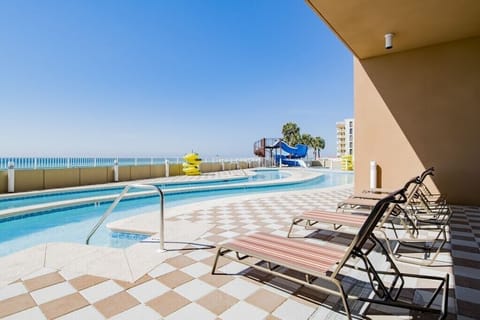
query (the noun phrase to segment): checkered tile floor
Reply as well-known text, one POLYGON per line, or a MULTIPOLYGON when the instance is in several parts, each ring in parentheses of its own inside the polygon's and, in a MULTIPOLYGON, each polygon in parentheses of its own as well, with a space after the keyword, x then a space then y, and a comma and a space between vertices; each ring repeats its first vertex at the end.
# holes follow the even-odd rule
MULTIPOLYGON (((193 245, 187 249, 178 251, 176 255, 155 268, 134 283, 129 283, 111 279, 50 269, 42 269, 7 286, 0 289, 0 318, 11 319, 175 319, 271 319, 322 319, 326 316, 344 318, 339 314, 330 312, 321 305, 324 300, 331 301, 330 297, 281 279, 248 269, 244 265, 220 259, 220 271, 234 275, 210 275, 216 249, 193 245)), ((200 205, 197 209, 172 218, 169 223, 180 223, 184 220, 210 223, 216 226, 197 240, 197 244, 214 246, 233 237, 253 231, 262 231, 285 236, 293 215, 312 208, 335 209, 336 203, 346 197, 352 192, 351 188, 344 187, 328 190, 305 191, 301 193, 265 194, 264 198, 236 201, 210 207, 200 205)), ((457 299, 451 299, 449 319, 479 319, 477 311, 480 299, 479 241, 480 237, 480 207, 456 207, 451 228, 451 247, 454 264, 453 271, 454 292, 450 294, 457 299)), ((366 313, 372 318, 392 315, 390 309, 369 309, 366 313)), ((435 272, 430 268, 401 264, 411 272, 435 272)))

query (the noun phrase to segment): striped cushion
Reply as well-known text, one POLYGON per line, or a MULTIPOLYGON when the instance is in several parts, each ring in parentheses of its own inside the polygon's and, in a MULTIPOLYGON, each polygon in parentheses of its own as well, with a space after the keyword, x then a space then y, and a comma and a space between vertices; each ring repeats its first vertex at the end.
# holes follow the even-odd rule
POLYGON ((256 233, 250 235, 237 238, 222 246, 222 247, 263 260, 316 276, 323 276, 337 264, 345 255, 345 248, 329 246, 322 246, 301 240, 286 238, 264 233, 256 233))
POLYGON ((330 212, 318 210, 312 210, 303 213, 300 215, 295 217, 295 219, 312 220, 321 223, 333 224, 349 226, 354 227, 361 227, 367 218, 368 216, 364 214, 358 213, 344 213, 330 212))

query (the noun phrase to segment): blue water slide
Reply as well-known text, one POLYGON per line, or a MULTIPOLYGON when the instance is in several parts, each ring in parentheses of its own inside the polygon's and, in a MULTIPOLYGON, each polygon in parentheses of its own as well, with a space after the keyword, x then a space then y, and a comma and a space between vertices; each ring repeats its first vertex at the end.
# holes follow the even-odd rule
POLYGON ((308 151, 308 146, 303 144, 297 144, 295 148, 282 141, 281 142, 281 149, 289 154, 289 158, 293 159, 302 158, 306 156, 308 151))
POLYGON ((291 167, 307 167, 306 163, 303 160, 299 159, 288 158, 287 156, 283 155, 276 155, 276 163, 279 164, 285 165, 291 167))

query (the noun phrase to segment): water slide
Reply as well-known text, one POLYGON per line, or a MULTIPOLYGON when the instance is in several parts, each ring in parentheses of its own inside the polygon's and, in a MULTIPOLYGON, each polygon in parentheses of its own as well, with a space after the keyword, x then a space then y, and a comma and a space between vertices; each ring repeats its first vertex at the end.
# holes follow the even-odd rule
POLYGON ((283 164, 288 166, 292 166, 307 167, 305 162, 299 158, 304 158, 307 154, 308 150, 308 146, 301 144, 297 144, 295 148, 280 140, 280 143, 281 150, 287 153, 287 155, 277 155, 277 163, 281 162, 283 164))
POLYGON ((290 158, 295 158, 295 159, 299 158, 303 158, 307 155, 308 149, 307 145, 301 144, 297 144, 296 147, 293 147, 282 141, 281 140, 280 145, 282 150, 286 152, 290 155, 290 158))

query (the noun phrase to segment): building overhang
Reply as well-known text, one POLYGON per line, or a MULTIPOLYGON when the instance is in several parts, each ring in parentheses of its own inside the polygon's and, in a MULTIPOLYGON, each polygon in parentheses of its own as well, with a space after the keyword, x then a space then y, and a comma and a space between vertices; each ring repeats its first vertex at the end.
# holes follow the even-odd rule
POLYGON ((434 45, 468 38, 480 36, 480 0, 338 0, 305 0, 308 4, 358 58, 362 59, 434 45), (391 50, 385 48, 385 36, 389 33, 394 33, 391 50))

